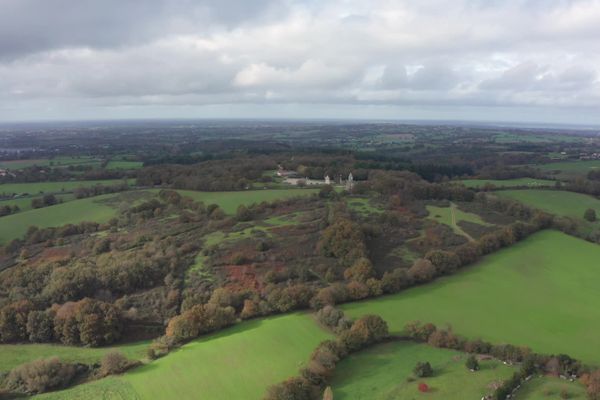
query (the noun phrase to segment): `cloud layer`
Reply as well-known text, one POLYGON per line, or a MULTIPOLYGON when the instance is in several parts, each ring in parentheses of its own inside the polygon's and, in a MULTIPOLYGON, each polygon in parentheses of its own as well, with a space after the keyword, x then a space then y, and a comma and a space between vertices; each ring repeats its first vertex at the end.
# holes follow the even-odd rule
POLYGON ((378 1, 330 0, 326 1, 262 0, 147 0, 140 2, 77 0, 4 0, 0 2, 0 120, 136 117, 341 117, 527 120, 531 121, 600 123, 600 0, 460 0, 378 1))

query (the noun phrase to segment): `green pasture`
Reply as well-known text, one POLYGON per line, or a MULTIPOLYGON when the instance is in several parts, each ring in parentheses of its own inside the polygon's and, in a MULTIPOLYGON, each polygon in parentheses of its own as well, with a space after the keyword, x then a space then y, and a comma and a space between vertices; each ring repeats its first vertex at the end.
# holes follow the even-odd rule
POLYGON ((534 207, 559 216, 566 216, 582 220, 585 210, 589 208, 596 210, 596 212, 600 217, 600 200, 588 195, 565 191, 551 190, 547 190, 525 189, 526 190, 509 190, 495 192, 499 196, 510 198, 521 202, 529 206, 534 207))
POLYGON ((99 196, 71 201, 44 208, 30 210, 6 216, 0 218, 0 243, 6 243, 13 239, 22 237, 30 226, 37 226, 41 228, 62 226, 70 223, 75 224, 85 221, 106 222, 111 218, 116 215, 117 209, 106 204, 106 200, 113 199, 118 199, 119 194, 109 194, 99 196))
POLYGON ((559 171, 556 177, 565 178, 573 178, 579 176, 585 176, 590 171, 600 169, 600 160, 582 160, 580 161, 563 161, 537 165, 531 165, 534 167, 546 172, 559 171))
POLYGON ((99 166, 101 161, 96 158, 88 156, 62 156, 49 159, 34 159, 20 160, 0 161, 0 168, 21 169, 34 166, 45 167, 50 166, 57 167, 74 165, 88 165, 99 166))
MULTIPOLYGON (((119 184, 123 180, 115 179, 110 180, 91 180, 84 181, 80 180, 57 182, 45 182, 0 184, 0 193, 24 195, 23 194, 35 195, 43 193, 57 193, 70 192, 77 188, 84 187, 92 187, 98 185, 102 185, 106 186, 119 184)), ((133 185, 135 181, 134 179, 129 179, 127 184, 133 185)))
POLYGON ((480 371, 472 372, 465 368, 466 354, 451 350, 441 349, 411 342, 393 342, 378 345, 351 355, 338 364, 331 384, 335 400, 368 400, 417 399, 446 400, 479 399, 492 392, 489 385, 508 379, 515 370, 495 359, 480 361, 480 371), (413 370, 417 363, 428 361, 434 370, 434 377, 414 379, 413 370), (418 387, 421 382, 429 386, 429 393, 420 393, 418 387))
POLYGON ((597 288, 600 283, 600 246, 556 231, 542 231, 523 241, 492 255, 454 275, 438 279, 433 283, 410 289, 397 294, 366 301, 346 304, 342 306, 349 316, 355 318, 365 314, 379 314, 388 322, 393 332, 401 332, 406 323, 415 320, 435 323, 441 327, 452 326, 456 332, 469 338, 480 338, 496 343, 507 343, 530 346, 534 351, 546 353, 565 353, 589 363, 600 364, 600 337, 596 333, 600 328, 600 293, 597 288))
POLYGON ((142 168, 144 162, 136 161, 114 160, 112 160, 107 163, 106 168, 107 169, 137 169, 142 168))
POLYGON ((152 362, 118 377, 114 377, 78 386, 68 390, 39 396, 40 399, 59 399, 63 400, 80 399, 208 399, 212 400, 261 399, 269 386, 297 374, 300 366, 307 361, 313 349, 322 341, 332 337, 317 325, 309 314, 297 313, 245 322, 212 335, 209 335, 189 343, 165 357, 152 362))
POLYGON ((106 353, 115 350, 119 351, 132 360, 140 360, 146 357, 146 351, 150 342, 148 341, 143 341, 127 344, 122 344, 110 347, 94 348, 70 346, 66 346, 55 344, 0 344, 0 372, 6 372, 19 365, 24 363, 43 358, 58 357, 64 361, 91 364, 98 362, 106 353))
POLYGON ((526 178, 518 178, 516 179, 499 180, 485 179, 474 179, 462 180, 461 183, 470 188, 479 188, 483 187, 487 185, 492 185, 498 188, 509 187, 541 187, 554 186, 556 181, 542 179, 526 178))

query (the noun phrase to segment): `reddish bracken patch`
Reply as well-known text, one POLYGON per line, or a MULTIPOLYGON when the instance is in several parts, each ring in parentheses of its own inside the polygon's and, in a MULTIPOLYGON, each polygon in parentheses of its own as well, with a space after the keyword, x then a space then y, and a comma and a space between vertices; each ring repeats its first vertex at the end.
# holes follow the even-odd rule
POLYGON ((429 386, 425 383, 420 383, 418 386, 418 390, 423 393, 425 393, 429 391, 429 386))
POLYGON ((260 289, 260 285, 257 279, 256 274, 256 268, 251 264, 245 264, 243 265, 227 265, 223 267, 227 275, 227 279, 230 283, 226 286, 230 287, 241 288, 239 289, 245 288, 260 289))
POLYGON ((64 246, 66 247, 57 247, 45 248, 40 254, 35 257, 35 259, 30 261, 30 262, 34 263, 38 261, 51 262, 56 262, 64 260, 70 258, 71 248, 64 246))

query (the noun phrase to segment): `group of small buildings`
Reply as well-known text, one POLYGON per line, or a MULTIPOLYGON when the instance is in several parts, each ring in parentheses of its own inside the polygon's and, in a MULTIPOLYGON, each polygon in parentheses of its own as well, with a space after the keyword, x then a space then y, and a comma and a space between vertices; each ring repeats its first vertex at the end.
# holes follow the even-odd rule
POLYGON ((323 180, 315 179, 311 179, 307 177, 302 177, 295 171, 284 170, 281 168, 276 172, 277 176, 284 178, 284 182, 295 186, 300 185, 300 186, 305 185, 309 186, 322 185, 334 185, 345 186, 346 190, 351 190, 354 186, 354 179, 352 173, 350 173, 345 181, 340 173, 337 180, 332 179, 329 175, 325 175, 323 180))

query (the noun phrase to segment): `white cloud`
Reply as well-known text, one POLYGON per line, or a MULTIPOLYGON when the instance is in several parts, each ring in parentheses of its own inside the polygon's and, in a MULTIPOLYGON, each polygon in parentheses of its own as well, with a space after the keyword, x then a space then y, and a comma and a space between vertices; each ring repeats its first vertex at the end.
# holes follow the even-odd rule
MULTIPOLYGON (((262 1, 249 8, 247 1, 152 0, 142 6, 120 6, 122 2, 92 2, 86 7, 74 7, 65 15, 42 0, 7 0, 0 4, 0 36, 15 40, 0 40, 0 118, 34 118, 39 115, 59 118, 122 115, 124 108, 140 116, 157 113, 152 107, 159 105, 165 116, 185 111, 192 116, 212 106, 234 105, 237 112, 256 103, 275 116, 281 104, 294 105, 298 117, 311 117, 315 104, 334 118, 340 107, 386 108, 388 115, 405 114, 407 109, 436 118, 436 106, 442 115, 454 106, 459 117, 477 119, 481 107, 501 108, 508 119, 522 107, 561 109, 561 119, 589 114, 593 119, 600 102, 600 53, 596 52, 600 37, 600 0, 511 0, 507 1, 459 0, 451 2, 439 0, 380 0, 366 2, 356 0, 306 1, 262 1), (41 29, 36 24, 51 15, 61 23, 41 29)), ((537 112, 529 118, 547 118, 547 113, 537 112)))

